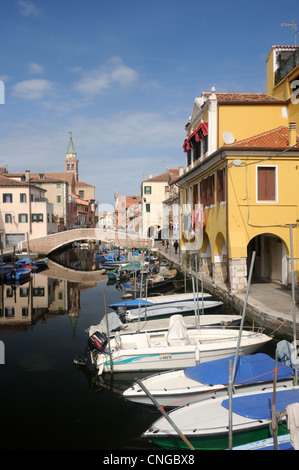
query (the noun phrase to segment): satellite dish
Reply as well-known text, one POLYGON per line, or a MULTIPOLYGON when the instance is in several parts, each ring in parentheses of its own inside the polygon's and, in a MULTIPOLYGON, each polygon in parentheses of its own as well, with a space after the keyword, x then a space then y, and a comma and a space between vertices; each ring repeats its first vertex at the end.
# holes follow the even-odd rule
POLYGON ((223 139, 225 144, 230 144, 234 142, 235 142, 235 140, 234 136, 231 132, 227 131, 223 133, 223 139))

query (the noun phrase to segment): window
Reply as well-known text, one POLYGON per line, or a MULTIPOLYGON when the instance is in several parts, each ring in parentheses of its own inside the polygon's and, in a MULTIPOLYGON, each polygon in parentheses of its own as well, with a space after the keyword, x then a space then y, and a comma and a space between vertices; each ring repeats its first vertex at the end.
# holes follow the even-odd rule
POLYGON ((201 141, 195 141, 193 145, 194 150, 193 151, 193 157, 194 161, 197 161, 201 156, 201 141))
POLYGON ((191 164, 191 149, 187 150, 187 166, 188 168, 191 164))
POLYGON ((57 189, 60 189, 61 187, 61 183, 57 183, 56 186, 57 189))
POLYGON ((225 181, 226 183, 225 176, 225 168, 221 168, 223 169, 217 170, 217 201, 218 203, 223 202, 226 200, 226 193, 225 186, 226 188, 225 181))
POLYGON ((13 201, 13 197, 11 193, 4 193, 3 196, 3 203, 12 203, 13 201))
POLYGON ((203 140, 203 151, 205 155, 208 151, 208 136, 205 136, 203 140))
POLYGON ((207 179, 205 179, 200 182, 200 202, 203 206, 203 207, 207 206, 207 179))
POLYGON ((5 223, 12 223, 12 215, 10 214, 5 214, 5 223))
POLYGON ((215 200, 214 181, 214 175, 215 174, 211 175, 207 178, 207 205, 210 206, 214 204, 215 204, 215 200))
POLYGON ((207 206, 211 206, 215 204, 215 193, 214 174, 213 174, 208 177, 200 182, 200 202, 203 206, 203 207, 207 206))
POLYGON ((19 223, 27 223, 28 221, 28 214, 19 214, 18 219, 19 223))
POLYGON ((144 189, 144 194, 151 194, 151 186, 145 186, 144 189))
POLYGON ((277 186, 277 166, 258 166, 257 169, 257 201, 262 202, 272 201, 272 202, 277 200, 277 194, 276 190, 277 186))
POLYGON ((80 199, 84 199, 84 192, 85 191, 81 190, 79 192, 79 197, 80 199))
POLYGON ((57 203, 61 203, 61 195, 57 195, 57 203))
POLYGON ((22 203, 26 203, 26 194, 25 193, 21 193, 20 196, 20 202, 22 203))
POLYGON ((32 222, 43 222, 43 214, 32 214, 32 222))
POLYGON ((146 204, 146 212, 150 212, 150 204, 146 204))

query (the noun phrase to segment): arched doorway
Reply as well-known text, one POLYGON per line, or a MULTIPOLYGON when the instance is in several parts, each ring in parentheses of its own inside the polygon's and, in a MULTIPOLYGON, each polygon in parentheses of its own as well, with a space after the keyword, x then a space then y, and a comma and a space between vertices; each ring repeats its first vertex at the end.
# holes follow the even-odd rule
POLYGON ((161 240, 161 227, 158 225, 152 225, 154 226, 150 226, 147 231, 147 237, 150 238, 157 240, 161 240))
POLYGON ((253 250, 256 252, 255 262, 253 270, 253 277, 259 280, 262 280, 275 282, 279 282, 286 285, 287 283, 287 248, 283 240, 275 235, 268 233, 254 237, 249 243, 247 249, 247 270, 249 271, 253 250))

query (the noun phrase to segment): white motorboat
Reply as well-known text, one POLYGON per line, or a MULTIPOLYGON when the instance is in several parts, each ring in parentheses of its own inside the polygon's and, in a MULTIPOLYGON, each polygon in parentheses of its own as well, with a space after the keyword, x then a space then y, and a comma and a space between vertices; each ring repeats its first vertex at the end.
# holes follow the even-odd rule
MULTIPOLYGON (((154 318, 161 318, 166 317, 168 318, 173 315, 178 314, 185 316, 195 315, 195 301, 181 301, 164 304, 153 305, 149 306, 125 311, 124 318, 126 322, 137 321, 138 319, 142 320, 154 318)), ((201 298, 200 303, 199 311, 204 313, 211 314, 217 311, 224 304, 220 301, 206 300, 202 300, 201 298)))
MULTIPOLYGON (((229 372, 229 360, 236 359, 233 357, 202 363, 190 368, 159 373, 145 378, 140 381, 145 388, 156 401, 162 406, 171 408, 188 405, 195 402, 218 396, 228 396, 229 372)), ((275 360, 263 353, 256 353, 258 354, 238 356, 236 371, 234 379, 234 394, 256 390, 265 390, 273 387, 273 378, 275 367, 275 360)), ((123 392, 123 397, 128 400, 140 404, 153 406, 154 404, 139 383, 135 382, 123 392)), ((294 377, 294 369, 278 361, 277 370, 277 378, 279 389, 283 386, 292 384, 294 377)))
MULTIPOLYGON (((113 370, 114 372, 180 369, 193 366, 199 363, 232 356, 236 349, 240 330, 224 329, 187 329, 181 315, 175 315, 170 318, 168 330, 127 334, 116 333, 114 338, 110 338, 105 346, 101 345, 100 349, 91 351, 91 360, 96 365, 99 374, 113 370)), ((250 354, 255 352, 266 343, 270 341, 270 337, 260 332, 248 331, 243 331, 241 335, 240 354, 250 354)))
MULTIPOLYGON (((117 331, 121 331, 121 335, 140 332, 167 331, 169 327, 169 318, 158 318, 160 319, 151 318, 147 320, 132 322, 122 323, 116 312, 112 311, 107 313, 107 317, 104 317, 99 324, 90 326, 88 330, 89 336, 98 331, 105 333, 107 336, 107 324, 108 322, 109 336, 114 337, 117 331)), ((198 320, 196 320, 195 316, 184 316, 184 323, 188 329, 193 328, 211 328, 209 327, 218 328, 237 327, 241 321, 241 315, 210 314, 212 315, 207 314, 199 316, 198 320)))
MULTIPOLYGON (((142 307, 154 305, 159 305, 171 303, 178 302, 194 301, 194 297, 193 293, 180 293, 182 294, 177 294, 163 295, 148 297, 137 298, 132 300, 127 300, 120 302, 114 303, 109 305, 112 309, 116 310, 120 308, 132 309, 142 307)), ((212 295, 207 293, 198 294, 196 298, 200 303, 202 299, 207 300, 212 300, 212 295)))
MULTIPOLYGON (((228 448, 229 436, 228 428, 230 408, 229 398, 218 397, 200 401, 175 409, 168 414, 170 421, 163 416, 155 422, 142 436, 164 448, 176 450, 186 448, 186 444, 175 430, 173 424, 179 429, 181 433, 196 450, 223 450, 228 448)), ((242 393, 232 397, 232 438, 234 447, 247 443, 270 438, 272 432, 271 427, 273 392, 273 386, 271 391, 267 390, 249 393, 242 393)), ((299 402, 299 386, 291 385, 275 392, 275 412, 284 412, 288 406, 299 402)), ((278 425, 278 435, 288 434, 287 421, 284 417, 278 425)))

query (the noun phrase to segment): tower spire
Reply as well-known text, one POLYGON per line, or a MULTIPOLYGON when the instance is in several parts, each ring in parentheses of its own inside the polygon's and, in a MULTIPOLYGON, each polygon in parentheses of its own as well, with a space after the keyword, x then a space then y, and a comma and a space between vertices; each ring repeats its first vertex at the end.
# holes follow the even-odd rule
POLYGON ((75 181, 78 182, 78 176, 79 178, 78 171, 78 163, 77 154, 73 141, 72 137, 72 133, 73 132, 69 131, 70 137, 66 154, 65 165, 65 171, 68 172, 72 172, 74 173, 75 181))

